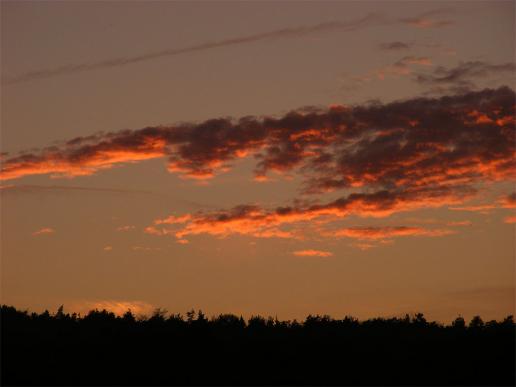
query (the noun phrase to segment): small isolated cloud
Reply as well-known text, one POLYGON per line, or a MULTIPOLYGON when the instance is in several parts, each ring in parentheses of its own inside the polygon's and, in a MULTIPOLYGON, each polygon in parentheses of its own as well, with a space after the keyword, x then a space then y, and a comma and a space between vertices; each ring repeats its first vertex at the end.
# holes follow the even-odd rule
POLYGON ((388 77, 396 77, 412 75, 414 66, 432 66, 432 62, 430 58, 425 56, 406 56, 401 58, 392 64, 370 71, 364 75, 355 76, 350 78, 350 84, 343 87, 345 88, 349 87, 353 88, 361 86, 365 83, 377 80, 384 80, 388 77))
POLYGON ((116 229, 117 231, 121 232, 125 232, 130 231, 135 229, 135 226, 133 225, 128 225, 124 226, 121 226, 116 229))
POLYGON ((146 252, 155 251, 161 251, 161 248, 155 247, 136 246, 133 246, 130 248, 134 251, 142 251, 146 252))
POLYGON ((509 216, 504 219, 504 223, 511 224, 512 224, 516 223, 516 216, 509 216))
POLYGON ((405 50, 409 49, 413 45, 410 43, 403 42, 397 41, 393 41, 395 42, 389 42, 381 43, 379 46, 380 49, 390 51, 394 51, 405 50))
POLYGON ((292 254, 296 256, 311 256, 324 257, 328 257, 333 256, 333 253, 326 251, 307 249, 309 250, 304 250, 294 251, 292 254))
POLYGON ((178 239, 176 242, 180 244, 189 244, 189 241, 186 239, 178 239))
POLYGON ((112 251, 113 249, 113 247, 111 246, 106 246, 102 249, 105 251, 112 251))
POLYGON ((449 8, 445 9, 438 9, 426 12, 416 17, 402 18, 398 21, 409 26, 423 29, 434 28, 438 28, 448 26, 454 23, 454 21, 435 18, 441 15, 448 15, 454 11, 449 8))
POLYGON ((477 212, 479 213, 486 214, 488 213, 492 210, 497 208, 498 207, 494 204, 482 204, 478 205, 465 206, 457 207, 449 207, 450 210, 457 211, 477 212))
POLYGON ((55 230, 51 228, 47 227, 46 227, 32 233, 33 236, 48 234, 52 234, 55 233, 55 230))
POLYGON ((361 250, 364 251, 371 249, 375 247, 377 247, 377 245, 369 243, 354 243, 356 244, 352 244, 351 246, 361 250))
POLYGON ((468 220, 463 220, 465 221, 452 221, 445 223, 448 225, 446 226, 455 227, 462 227, 471 226, 472 224, 472 222, 468 220))

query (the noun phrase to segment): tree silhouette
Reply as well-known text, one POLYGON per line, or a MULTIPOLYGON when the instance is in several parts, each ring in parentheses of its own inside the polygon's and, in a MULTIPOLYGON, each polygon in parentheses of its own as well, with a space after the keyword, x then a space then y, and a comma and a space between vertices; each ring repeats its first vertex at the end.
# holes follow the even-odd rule
POLYGON ((421 313, 401 318, 377 318, 361 321, 349 316, 337 320, 327 315, 310 315, 303 321, 282 321, 272 317, 253 316, 246 321, 240 316, 225 314, 207 318, 202 311, 188 310, 185 318, 180 314, 168 314, 166 310, 156 309, 150 317, 140 316, 136 318, 130 310, 120 316, 106 310, 92 310, 83 317, 65 313, 62 305, 54 316, 47 311, 40 314, 17 310, 11 306, 2 305, 0 309, 1 345, 1 381, 3 385, 392 385, 515 385, 515 326, 513 316, 484 323, 477 315, 467 325, 461 316, 447 326, 429 321, 421 313))

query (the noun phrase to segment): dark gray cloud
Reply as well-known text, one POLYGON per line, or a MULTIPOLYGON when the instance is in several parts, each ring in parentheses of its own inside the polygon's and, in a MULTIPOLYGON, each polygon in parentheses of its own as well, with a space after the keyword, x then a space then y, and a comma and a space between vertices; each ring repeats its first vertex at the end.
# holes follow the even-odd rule
POLYGON ((515 178, 514 158, 516 139, 514 128, 515 106, 515 92, 507 87, 436 98, 416 98, 384 104, 375 103, 353 106, 335 106, 328 109, 304 109, 290 112, 280 117, 245 117, 238 120, 227 118, 211 119, 201 123, 172 126, 149 127, 138 130, 127 130, 77 138, 60 145, 7 158, 2 163, 0 178, 10 180, 37 174, 50 174, 54 176, 77 176, 88 175, 125 163, 133 163, 155 158, 166 158, 168 171, 187 178, 207 179, 225 171, 241 158, 252 157, 256 158, 255 177, 259 180, 266 180, 271 173, 298 173, 304 177, 304 192, 314 194, 339 189, 378 190, 414 192, 420 189, 456 189, 515 178))
POLYGON ((393 41, 395 42, 389 42, 381 43, 379 46, 380 49, 390 51, 409 50, 412 46, 412 44, 410 43, 398 41, 393 41))
POLYGON ((457 66, 448 68, 441 66, 436 67, 432 73, 415 73, 413 79, 420 84, 426 86, 430 86, 435 92, 445 92, 449 91, 462 92, 469 91, 475 89, 479 80, 497 76, 510 76, 514 82, 514 77, 516 69, 516 64, 511 62, 500 64, 494 64, 483 61, 468 61, 464 62, 460 62, 457 66))

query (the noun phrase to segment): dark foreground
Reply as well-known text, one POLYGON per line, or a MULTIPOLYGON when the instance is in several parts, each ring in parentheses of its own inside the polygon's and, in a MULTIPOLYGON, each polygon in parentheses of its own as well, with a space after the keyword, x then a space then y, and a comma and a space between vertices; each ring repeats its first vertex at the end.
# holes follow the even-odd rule
POLYGON ((65 314, 61 310, 56 315, 21 312, 12 307, 1 306, 1 385, 511 385, 515 385, 515 326, 512 316, 502 321, 483 322, 476 317, 467 325, 460 317, 450 327, 427 322, 422 315, 397 319, 376 319, 360 322, 352 318, 337 320, 328 317, 310 316, 302 323, 280 321, 258 317, 247 321, 232 315, 223 315, 208 320, 201 314, 187 313, 186 319, 178 315, 167 316, 158 310, 152 317, 136 319, 130 312, 121 318, 105 311, 93 311, 84 317, 65 314))

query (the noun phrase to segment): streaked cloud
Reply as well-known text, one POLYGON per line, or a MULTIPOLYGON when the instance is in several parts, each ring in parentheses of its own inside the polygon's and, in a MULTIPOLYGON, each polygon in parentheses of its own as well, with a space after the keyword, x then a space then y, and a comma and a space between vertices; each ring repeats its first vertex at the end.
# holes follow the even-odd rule
MULTIPOLYGON (((425 190, 420 189, 403 191, 382 191, 366 194, 355 193, 325 204, 318 204, 307 206, 297 205, 267 209, 263 208, 258 205, 241 205, 228 210, 222 210, 211 212, 200 212, 184 215, 184 222, 178 223, 165 223, 160 219, 154 220, 154 226, 147 227, 145 231, 150 234, 162 236, 172 236, 179 239, 194 235, 206 234, 222 238, 234 235, 243 235, 262 238, 306 239, 307 234, 323 236, 336 236, 335 232, 322 229, 310 229, 315 225, 319 226, 345 218, 351 215, 356 215, 362 217, 385 217, 397 212, 408 211, 423 208, 435 208, 455 203, 460 203, 473 194, 471 190, 425 190)), ((424 234, 430 236, 433 232, 436 236, 440 231, 426 231, 419 229, 420 236, 424 234)), ((408 232, 417 233, 415 229, 409 230, 397 230, 398 233, 408 232)))
POLYGON ((514 82, 514 76, 516 69, 516 64, 512 62, 497 64, 476 60, 478 61, 471 61, 459 62, 456 66, 450 67, 438 66, 434 68, 432 72, 419 72, 414 75, 413 80, 421 85, 433 87, 430 91, 435 93, 464 92, 473 90, 477 88, 477 81, 496 76, 505 76, 514 82))
POLYGON ((333 253, 328 251, 324 251, 311 249, 306 249, 308 250, 302 250, 294 251, 292 254, 296 256, 300 256, 319 257, 328 257, 333 256, 333 253))
POLYGON ((135 229, 136 227, 133 225, 124 225, 126 226, 121 226, 116 229, 116 231, 123 232, 127 232, 135 229))
POLYGON ((401 237, 417 236, 434 237, 449 235, 454 233, 454 230, 444 229, 428 229, 417 227, 397 226, 399 227, 359 227, 345 228, 332 231, 332 235, 339 237, 345 237, 362 240, 380 240, 401 237))
POLYGON ((379 44, 379 48, 383 50, 392 51, 407 50, 411 48, 412 44, 407 42, 395 41, 391 42, 386 42, 379 44))
POLYGON ((354 20, 325 22, 307 26, 302 26, 278 29, 273 31, 238 37, 179 48, 172 48, 159 51, 126 57, 114 58, 92 63, 84 63, 65 65, 52 68, 37 70, 24 73, 16 76, 2 77, 2 84, 8 85, 65 75, 85 72, 102 69, 116 68, 142 62, 192 53, 226 47, 243 45, 261 41, 269 41, 284 38, 293 38, 320 33, 336 31, 353 31, 375 25, 383 24, 387 22, 383 16, 376 14, 369 14, 361 18, 354 20))
POLYGON ((453 23, 448 20, 437 20, 432 17, 438 15, 449 14, 451 9, 439 9, 425 12, 412 17, 395 20, 377 13, 371 13, 361 18, 347 21, 331 21, 306 26, 288 27, 261 33, 209 42, 178 48, 169 48, 158 51, 123 57, 107 59, 95 62, 70 64, 43 69, 39 69, 12 76, 2 76, 2 85, 12 85, 30 81, 80 73, 96 70, 116 68, 167 57, 172 57, 197 52, 227 47, 244 45, 262 41, 272 41, 277 39, 294 38, 329 32, 350 32, 374 26, 403 24, 419 28, 432 28, 445 26, 453 23))
POLYGON ((441 19, 440 16, 445 15, 449 15, 453 13, 453 9, 449 8, 443 8, 425 12, 415 17, 403 18, 399 19, 400 22, 413 27, 425 29, 430 28, 437 28, 449 26, 455 23, 451 20, 441 19))

